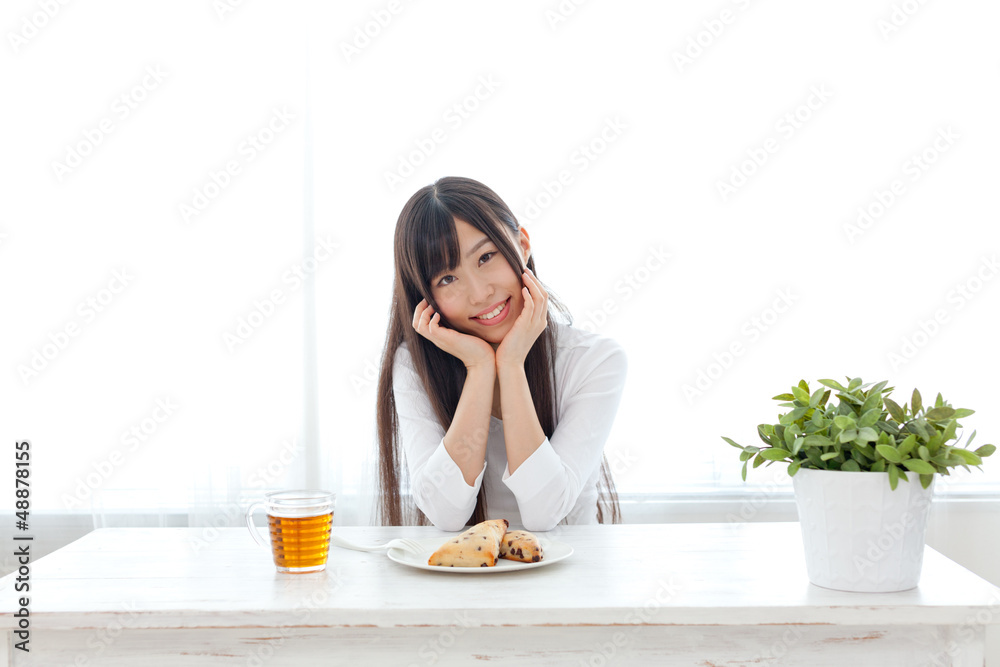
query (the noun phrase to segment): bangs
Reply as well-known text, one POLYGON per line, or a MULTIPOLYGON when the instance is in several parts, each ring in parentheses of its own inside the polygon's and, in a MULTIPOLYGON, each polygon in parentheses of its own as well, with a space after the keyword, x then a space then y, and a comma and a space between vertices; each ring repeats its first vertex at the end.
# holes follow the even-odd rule
POLYGON ((453 270, 459 265, 461 253, 453 216, 446 208, 435 206, 430 215, 425 218, 425 226, 416 233, 416 264, 419 268, 421 283, 429 288, 432 279, 440 273, 453 270))

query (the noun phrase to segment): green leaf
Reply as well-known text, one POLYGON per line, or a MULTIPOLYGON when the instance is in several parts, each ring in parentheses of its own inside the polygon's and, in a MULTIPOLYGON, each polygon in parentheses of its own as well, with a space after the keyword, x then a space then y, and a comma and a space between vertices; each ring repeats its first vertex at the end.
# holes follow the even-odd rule
POLYGON ((952 407, 940 406, 932 409, 925 414, 925 418, 929 420, 938 421, 954 417, 955 411, 952 407))
POLYGON ((888 465, 888 471, 891 490, 895 490, 897 488, 900 472, 898 468, 894 465, 888 465))
POLYGON ((765 460, 774 461, 782 460, 791 456, 791 453, 787 450, 780 448, 763 449, 760 454, 765 460))
POLYGON ((911 408, 914 415, 918 414, 922 408, 922 400, 920 392, 915 388, 914 388, 911 399, 911 408))
POLYGON ((741 475, 744 482, 746 481, 747 473, 747 463, 749 462, 744 462, 741 475))
POLYGON ((721 436, 723 440, 724 440, 731 445, 739 449, 743 450, 745 448, 726 436, 721 436))
POLYGON ((873 408, 863 413, 857 424, 861 427, 870 427, 876 424, 881 414, 880 410, 876 408, 873 408))
POLYGON ((848 386, 848 392, 853 391, 859 387, 860 387, 862 383, 862 379, 859 377, 850 380, 848 386))
POLYGON ((753 468, 756 468, 763 464, 765 459, 763 458, 762 451, 756 455, 753 461, 753 468))
POLYGON ((858 433, 857 429, 848 429, 840 433, 838 437, 839 442, 843 444, 849 442, 853 440, 857 437, 858 433))
POLYGON ((956 409, 954 415, 955 419, 967 417, 975 413, 975 410, 967 409, 956 409))
POLYGON ((788 465, 788 472, 789 476, 794 476, 801 466, 801 461, 795 461, 788 465))
POLYGON ((802 407, 797 407, 790 412, 783 415, 779 416, 779 422, 783 425, 788 425, 798 420, 805 414, 808 409, 807 405, 802 407))
POLYGON ((907 424, 914 430, 910 432, 915 432, 924 440, 928 440, 930 436, 926 422, 922 419, 916 419, 907 424))
POLYGON ((889 445, 876 445, 876 451, 887 460, 893 463, 899 463, 902 461, 902 457, 897 449, 889 445))
POLYGON ((843 402, 852 404, 857 405, 862 405, 863 401, 856 397, 850 394, 846 393, 838 393, 837 395, 843 402))
POLYGON ((901 456, 907 456, 913 450, 917 443, 916 435, 910 434, 897 447, 898 451, 901 456))
POLYGON ((839 456, 839 452, 833 451, 835 452, 827 452, 821 455, 820 460, 827 461, 836 457, 839 456))
POLYGON ((805 391, 808 396, 809 390, 809 389, 808 385, 804 379, 801 379, 798 384, 798 387, 805 391))
POLYGON ((862 414, 870 410, 879 406, 881 402, 881 393, 877 391, 872 391, 865 400, 861 408, 861 412, 862 414))
POLYGON ((930 453, 927 447, 923 445, 919 445, 917 449, 918 455, 922 460, 926 461, 930 459, 930 453))
POLYGON ((841 467, 841 471, 854 472, 861 472, 861 469, 857 461, 852 459, 845 462, 841 467))
POLYGON ((992 444, 988 444, 982 446, 975 450, 975 453, 981 457, 987 457, 992 455, 996 451, 996 447, 992 444))
POLYGON ((966 442, 966 446, 967 448, 971 444, 974 439, 976 435, 975 429, 966 442))
POLYGON ((830 379, 820 379, 819 383, 825 386, 835 390, 847 392, 847 388, 842 385, 838 382, 834 380, 830 379))
POLYGON ((791 454, 793 457, 797 455, 801 449, 804 443, 805 437, 799 437, 794 440, 792 445, 791 454))
POLYGON ((982 464, 982 460, 976 453, 960 448, 953 448, 950 453, 963 459, 966 464, 978 466, 982 464))
POLYGON ((835 445, 834 441, 823 435, 817 434, 812 434, 805 437, 803 444, 804 447, 827 447, 835 445))
POLYGON ((942 435, 944 441, 950 441, 956 437, 956 431, 958 424, 957 419, 951 419, 948 423, 942 435))
POLYGON ((759 425, 757 430, 759 438, 766 444, 770 445, 771 443, 769 439, 773 432, 773 427, 770 425, 759 425))
POLYGON ((891 422, 881 421, 881 420, 876 422, 875 426, 879 427, 879 430, 887 432, 893 435, 897 435, 900 431, 898 426, 891 422))
POLYGON ((858 435, 855 441, 870 442, 875 442, 878 438, 878 434, 872 427, 865 427, 858 430, 858 435))
POLYGON ((907 469, 920 474, 929 474, 933 475, 936 471, 936 468, 930 463, 926 461, 918 459, 907 459, 901 462, 907 469))
POLYGON ((848 416, 844 415, 839 415, 834 418, 834 424, 839 428, 843 430, 852 429, 854 428, 856 424, 854 419, 848 416))
POLYGON ((937 395, 935 403, 935 407, 943 407, 944 405, 944 400, 942 394, 939 392, 937 395))
POLYGON ((923 488, 926 489, 929 487, 933 479, 933 475, 927 474, 921 474, 919 477, 923 488))
POLYGON ((772 397, 772 400, 793 401, 796 397, 789 393, 783 393, 772 397))
POLYGON ((897 403, 886 396, 884 403, 891 417, 896 421, 903 424, 906 420, 904 411, 897 403))
POLYGON ((886 460, 880 460, 872 464, 870 468, 870 472, 886 472, 886 460))
POLYGON ((742 451, 739 457, 739 460, 743 462, 747 461, 751 458, 753 457, 754 453, 746 451, 742 451))
POLYGON ((808 393, 800 387, 792 387, 792 393, 795 399, 804 405, 809 405, 810 397, 808 393))
POLYGON ((823 396, 826 391, 821 387, 816 390, 810 397, 808 402, 810 407, 814 408, 818 407, 823 396))

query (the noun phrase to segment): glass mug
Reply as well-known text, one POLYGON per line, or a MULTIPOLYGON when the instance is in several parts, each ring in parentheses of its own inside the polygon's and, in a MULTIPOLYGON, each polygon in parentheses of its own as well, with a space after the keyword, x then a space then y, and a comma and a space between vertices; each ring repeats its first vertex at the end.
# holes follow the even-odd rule
POLYGON ((319 490, 293 490, 267 493, 264 501, 253 502, 246 512, 246 522, 252 536, 257 543, 265 548, 269 545, 253 523, 253 513, 262 507, 267 512, 270 540, 274 564, 279 572, 301 573, 321 571, 325 569, 329 550, 335 494, 319 490))

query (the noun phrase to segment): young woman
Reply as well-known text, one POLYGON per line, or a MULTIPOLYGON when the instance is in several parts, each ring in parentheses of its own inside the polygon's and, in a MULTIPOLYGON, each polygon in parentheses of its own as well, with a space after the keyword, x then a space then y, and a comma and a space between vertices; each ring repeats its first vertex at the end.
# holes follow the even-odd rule
POLYGON ((417 509, 416 522, 428 520, 441 529, 455 531, 490 518, 506 518, 512 525, 545 532, 559 523, 592 523, 621 520, 618 502, 603 449, 619 404, 627 367, 624 351, 614 340, 573 328, 571 314, 554 298, 550 298, 568 323, 549 320, 549 293, 536 276, 529 236, 503 201, 485 185, 467 178, 445 177, 417 191, 403 207, 395 230, 395 280, 388 332, 379 377, 377 414, 379 447, 380 518, 383 524, 398 525, 412 521, 403 508, 403 491, 408 490, 417 509))

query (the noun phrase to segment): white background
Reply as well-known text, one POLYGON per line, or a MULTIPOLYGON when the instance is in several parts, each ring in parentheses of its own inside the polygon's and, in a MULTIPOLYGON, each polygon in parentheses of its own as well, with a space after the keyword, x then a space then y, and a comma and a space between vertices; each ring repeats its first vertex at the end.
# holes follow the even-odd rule
MULTIPOLYGON (((571 308, 578 324, 619 340, 630 355, 629 379, 607 449, 621 493, 668 493, 744 489, 736 453, 719 436, 753 444, 756 424, 777 419, 776 395, 803 378, 890 380, 901 403, 916 385, 930 401, 939 390, 955 406, 978 410, 963 422, 981 444, 997 440, 997 249, 998 49, 996 3, 845 2, 827 6, 787 1, 692 3, 251 2, 53 3, 5 2, 1 28, 0 307, 2 314, 0 425, 5 442, 31 439, 34 509, 90 511, 92 504, 162 507, 246 497, 271 486, 320 485, 339 492, 339 522, 369 522, 377 367, 383 345, 392 281, 392 234, 400 208, 413 192, 443 175, 469 176, 491 186, 512 208, 532 238, 538 277, 571 308), (182 215, 230 160, 241 167, 195 216, 182 215), (69 173, 57 173, 71 150, 83 151, 105 117, 113 127, 69 173), (316 251, 314 238, 338 246, 297 283, 288 276, 316 251), (894 179, 902 189, 866 229, 844 230, 889 193, 894 179), (225 340, 261 309, 268 314, 238 345, 225 340), (276 109, 295 118, 279 132, 266 133, 276 109), (132 279, 119 293, 102 292, 123 268, 132 279), (742 168, 746 179, 724 198, 719 188, 742 168), (90 321, 83 315, 89 298, 110 300, 90 321), (131 450, 122 437, 131 428, 148 431, 131 450), (157 423, 157 399, 179 406, 157 423), (60 332, 73 322, 80 330, 59 348, 60 332), (148 85, 147 68, 166 73, 154 88, 148 85), (249 159, 248 137, 268 142, 249 159), (122 94, 136 106, 121 118, 122 94), (282 303, 257 306, 278 290, 282 303), (49 356, 28 374, 37 351, 49 356), (771 311, 783 293, 792 305, 771 311)), ((989 460, 969 481, 1000 480, 1000 466, 989 460)), ((752 473, 750 484, 765 484, 777 467, 752 473)), ((12 477, 13 448, 9 448, 0 473, 12 477)))

